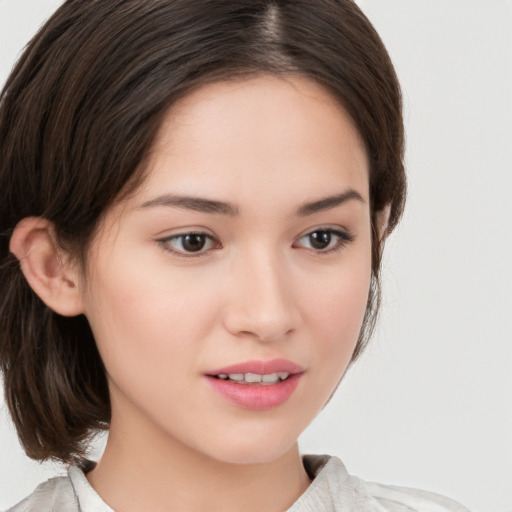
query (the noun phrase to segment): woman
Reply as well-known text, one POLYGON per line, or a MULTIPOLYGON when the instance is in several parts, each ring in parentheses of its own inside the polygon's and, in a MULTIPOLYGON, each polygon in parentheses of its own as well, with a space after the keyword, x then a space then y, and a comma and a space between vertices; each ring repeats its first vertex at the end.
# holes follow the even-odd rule
POLYGON ((349 475, 338 458, 298 455, 297 438, 331 396, 348 366, 357 359, 370 335, 379 301, 378 281, 383 244, 402 214, 405 192, 400 91, 389 57, 373 28, 352 2, 115 1, 90 3, 75 0, 66 2, 34 38, 7 82, 0 110, 1 269, 0 354, 8 404, 26 453, 39 461, 51 458, 71 463, 69 476, 47 482, 12 510, 435 510, 467 510, 448 499, 420 491, 369 484, 349 475), (97 465, 85 459, 89 436, 103 428, 110 432, 105 451, 97 465))

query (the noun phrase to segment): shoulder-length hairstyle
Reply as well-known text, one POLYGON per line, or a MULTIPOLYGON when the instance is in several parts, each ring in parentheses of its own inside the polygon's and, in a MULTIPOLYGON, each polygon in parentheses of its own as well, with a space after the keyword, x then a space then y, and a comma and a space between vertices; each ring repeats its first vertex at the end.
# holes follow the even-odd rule
POLYGON ((193 88, 215 81, 246 78, 262 73, 305 76, 324 86, 349 113, 365 143, 370 163, 370 207, 373 225, 372 256, 372 284, 365 318, 353 360, 361 353, 372 330, 379 302, 379 274, 383 240, 400 219, 404 203, 403 129, 400 88, 390 59, 376 31, 352 0, 68 0, 55 12, 28 45, 8 79, 0 97, 0 362, 7 402, 23 446, 30 457, 41 460, 83 461, 90 435, 109 426, 110 404, 105 371, 85 316, 66 318, 50 310, 29 287, 14 256, 9 253, 9 239, 17 222, 28 216, 41 216, 53 223, 57 240, 85 268, 88 246, 105 212, 123 196, 135 190, 144 180, 144 163, 163 118, 173 103, 193 88), (384 237, 375 229, 377 212, 389 207, 389 223, 384 237))

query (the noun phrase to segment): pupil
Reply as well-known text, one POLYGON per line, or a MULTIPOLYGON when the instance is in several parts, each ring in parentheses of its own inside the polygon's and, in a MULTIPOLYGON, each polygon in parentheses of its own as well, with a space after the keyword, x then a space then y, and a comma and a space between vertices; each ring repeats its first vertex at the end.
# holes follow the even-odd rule
POLYGON ((183 248, 187 251, 191 252, 195 252, 199 251, 204 247, 205 243, 205 239, 204 235, 198 234, 191 234, 185 236, 183 240, 183 248))
POLYGON ((331 241, 331 233, 327 231, 318 231, 310 234, 310 239, 312 247, 316 249, 324 249, 330 245, 331 241))

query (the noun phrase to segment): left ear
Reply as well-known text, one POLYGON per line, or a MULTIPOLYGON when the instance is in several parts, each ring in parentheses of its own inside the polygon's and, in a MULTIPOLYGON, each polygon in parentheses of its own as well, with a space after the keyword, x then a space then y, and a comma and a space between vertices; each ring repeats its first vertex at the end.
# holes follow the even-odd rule
POLYGON ((83 313, 83 304, 79 286, 79 273, 77 267, 70 262, 69 254, 58 246, 53 224, 44 218, 30 217, 21 220, 15 228, 10 241, 10 250, 19 260, 21 269, 28 283, 33 290, 45 304, 57 313, 63 316, 75 316, 83 313))
POLYGON ((388 235, 389 221, 391 208, 391 204, 386 204, 381 210, 377 211, 375 215, 376 223, 376 227, 378 234, 379 240, 384 240, 388 235))

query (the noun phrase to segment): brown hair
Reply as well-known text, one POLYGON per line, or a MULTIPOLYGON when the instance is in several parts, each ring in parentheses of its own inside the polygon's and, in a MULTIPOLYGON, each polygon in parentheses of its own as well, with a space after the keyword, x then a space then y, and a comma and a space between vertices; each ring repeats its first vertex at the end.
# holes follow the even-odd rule
MULTIPOLYGON (((7 403, 26 453, 34 459, 82 460, 90 434, 109 427, 110 405, 105 371, 85 316, 66 318, 51 311, 27 285, 16 258, 9 252, 9 239, 16 224, 27 216, 42 216, 53 223, 58 241, 85 264, 87 248, 104 213, 123 194, 136 189, 143 179, 144 162, 164 115, 175 100, 201 84, 264 73, 281 75, 291 73, 310 77, 328 89, 349 112, 365 142, 370 162, 370 194, 372 222, 385 206, 390 206, 389 232, 396 226, 404 206, 403 130, 400 89, 390 59, 377 33, 352 0, 67 0, 47 22, 29 44, 6 83, 0 99, 0 354, 7 403)), ((372 250, 372 285, 365 319, 353 360, 361 353, 374 325, 380 295, 378 285, 383 240, 374 228, 372 250)))

